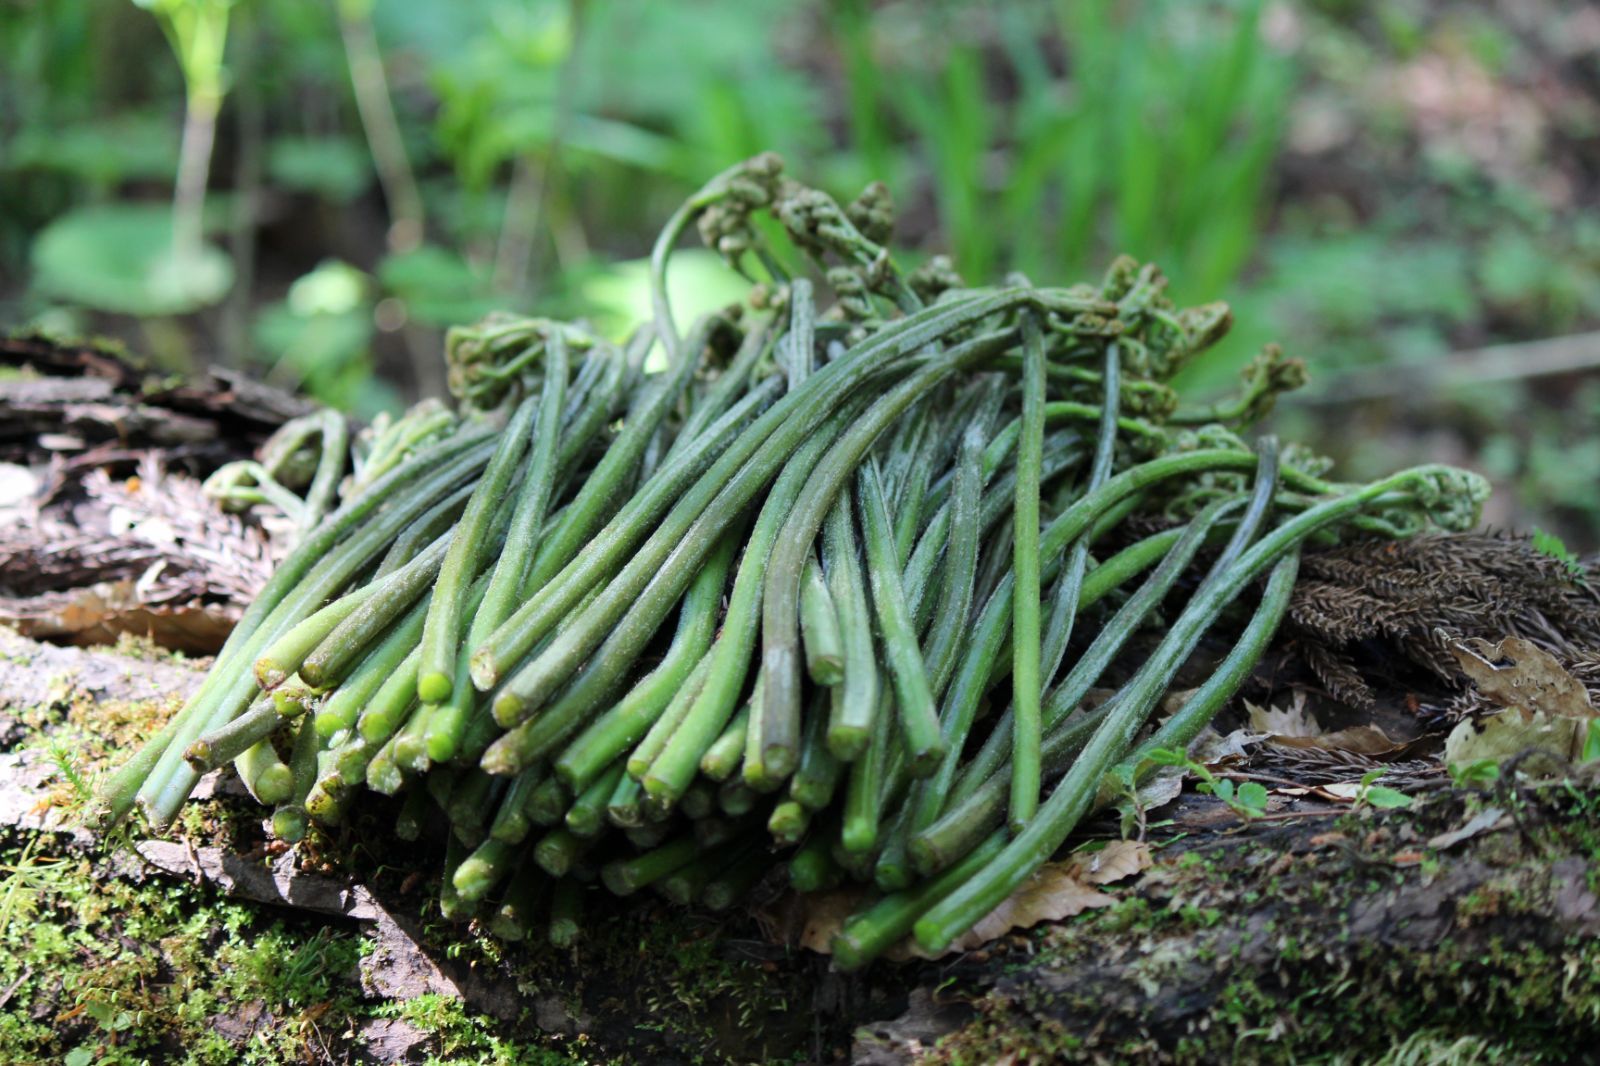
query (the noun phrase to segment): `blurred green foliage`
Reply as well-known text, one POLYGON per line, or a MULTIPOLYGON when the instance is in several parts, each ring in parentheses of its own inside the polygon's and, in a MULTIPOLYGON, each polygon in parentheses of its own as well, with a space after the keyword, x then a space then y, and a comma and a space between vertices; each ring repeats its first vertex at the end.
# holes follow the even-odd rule
MULTIPOLYGON (((1126 6, 1019 3, 991 12, 956 3, 868 5, 862 0, 823 3, 467 0, 452 5, 284 0, 269 4, 150 0, 181 62, 162 52, 160 35, 127 0, 57 0, 17 6, 0 35, 9 108, 0 170, 29 193, 0 207, 0 262, 32 279, 9 296, 8 319, 28 319, 50 304, 149 318, 190 312, 222 300, 232 276, 213 254, 191 258, 193 293, 151 268, 165 242, 157 193, 174 180, 184 85, 227 93, 209 184, 246 200, 214 235, 262 260, 245 271, 247 331, 215 338, 226 349, 242 345, 332 402, 355 403, 376 332, 353 324, 384 300, 407 327, 442 327, 496 305, 541 305, 604 315, 638 304, 638 259, 657 223, 688 188, 736 160, 772 148, 845 194, 880 176, 902 196, 917 246, 951 251, 970 276, 995 279, 1008 269, 1052 279, 1095 274, 1116 250, 1161 259, 1189 290, 1218 293, 1239 273, 1254 245, 1294 69, 1290 58, 1260 46, 1261 0, 1154 1, 1126 6), (330 257, 354 264, 368 279, 358 307, 305 316, 284 295, 330 257), (220 17, 232 15, 227 68, 213 70, 177 27, 220 17), (318 247, 271 259, 274 213, 325 224, 318 247), (417 188, 420 235, 374 239, 400 208, 395 176, 417 188), (395 143, 384 145, 371 100, 393 111, 395 143), (360 49, 367 36, 378 45, 377 85, 360 49), (96 214, 133 203, 139 214, 96 214)), ((201 314, 193 324, 198 348, 222 325, 201 314)))
MULTIPOLYGON (((439 330, 496 306, 591 318, 619 330, 643 303, 641 260, 660 221, 706 176, 766 148, 843 197, 881 178, 900 204, 899 244, 918 256, 948 251, 970 280, 997 280, 1010 270, 1055 283, 1094 277, 1117 251, 1162 263, 1184 301, 1229 297, 1238 310, 1236 335, 1184 384, 1219 390, 1267 339, 1310 358, 1316 382, 1368 365, 1431 362, 1462 348, 1581 330, 1600 322, 1600 224, 1579 209, 1600 171, 1593 134, 1600 122, 1573 12, 1555 0, 1528 0, 1518 11, 1424 0, 1136 0, 976 5, 947 0, 459 0, 447 5, 375 0, 9 0, 0 15, 0 322, 117 333, 177 364, 199 355, 247 365, 363 414, 440 386, 439 330), (197 84, 220 96, 197 254, 170 256, 186 101, 197 84), (227 14, 227 50, 209 72, 173 29, 202 10, 227 14)), ((1408 441, 1447 431, 1491 473, 1519 481, 1519 499, 1600 534, 1600 502, 1556 457, 1591 447, 1594 398, 1530 409, 1523 389, 1456 390, 1445 384, 1444 402, 1409 429, 1347 435, 1336 418, 1300 426, 1349 463, 1394 466, 1408 441)), ((729 291, 717 267, 682 261, 683 281, 711 302, 729 291)))

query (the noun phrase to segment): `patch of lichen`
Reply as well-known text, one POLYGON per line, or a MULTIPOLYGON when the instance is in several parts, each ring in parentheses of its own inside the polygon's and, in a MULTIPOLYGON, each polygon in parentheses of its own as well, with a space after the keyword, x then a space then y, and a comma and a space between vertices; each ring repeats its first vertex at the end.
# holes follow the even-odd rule
POLYGON ((1600 1037, 1600 941, 1555 920, 1573 888, 1551 868, 1578 855, 1592 872, 1596 835, 1596 791, 1567 781, 1503 790, 1500 795, 1444 797, 1420 817, 1428 833, 1491 801, 1513 811, 1524 831, 1488 834, 1470 845, 1398 866, 1386 861, 1397 840, 1417 835, 1404 814, 1347 819, 1341 828, 1360 831, 1343 851, 1321 847, 1265 861, 1247 841, 1164 863, 1149 873, 1139 896, 1040 933, 1038 959, 978 999, 975 1020, 939 1044, 937 1062, 982 1063, 1015 1054, 1029 1061, 1084 1061, 1135 1057, 1143 1061, 1376 1061, 1428 1033, 1431 1048, 1473 1047, 1478 1061, 1571 1062, 1574 1046, 1600 1037), (1443 915, 1436 933, 1408 935, 1407 928, 1443 915), (1216 924, 1195 920, 1214 908, 1223 914, 1216 924))

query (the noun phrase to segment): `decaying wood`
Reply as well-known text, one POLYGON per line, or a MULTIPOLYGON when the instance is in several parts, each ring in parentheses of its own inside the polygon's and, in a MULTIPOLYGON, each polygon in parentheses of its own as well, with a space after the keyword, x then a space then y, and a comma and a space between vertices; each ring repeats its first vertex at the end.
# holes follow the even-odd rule
POLYGON ((55 458, 68 469, 134 458, 151 449, 162 451, 169 460, 206 470, 249 454, 279 425, 312 409, 305 400, 223 367, 182 380, 138 367, 132 359, 109 348, 83 344, 61 344, 42 336, 0 336, 0 365, 23 370, 21 375, 0 380, 0 461, 34 466, 55 458))
MULTIPOLYGON (((1420 1037, 1429 1050, 1485 1044, 1511 1061, 1588 1061, 1568 1055, 1600 1034, 1595 963, 1600 910, 1585 840, 1584 810, 1565 793, 1597 784, 1592 772, 1567 782, 1511 790, 1516 818, 1495 807, 1478 812, 1449 794, 1405 818, 1373 817, 1358 826, 1292 820, 1174 846, 1140 882, 1126 921, 1060 926, 1031 945, 1042 961, 1002 967, 979 961, 950 969, 943 995, 913 997, 904 1016, 858 1032, 855 1060, 880 1064, 917 1062, 942 1038, 938 1061, 1000 1061, 1019 1053, 1025 1061, 1297 1061, 1316 1052, 1366 1062, 1420 1037), (1427 837, 1430 825, 1457 828, 1427 837)), ((1491 1061, 1429 1057, 1426 1050, 1405 1061, 1491 1061)))
POLYGON ((222 369, 185 383, 140 369, 114 352, 88 346, 65 346, 37 337, 0 338, 0 366, 17 367, 21 373, 0 379, 0 620, 31 636, 103 644, 126 632, 149 637, 161 645, 197 654, 214 651, 271 568, 269 545, 259 529, 221 511, 201 494, 198 480, 224 462, 246 457, 283 421, 310 410, 306 401, 222 369))
POLYGON ((202 654, 216 651, 244 608, 270 574, 274 551, 260 528, 224 512, 203 494, 196 479, 166 470, 153 455, 145 455, 130 478, 113 477, 100 467, 85 471, 70 493, 22 493, 0 506, 0 622, 30 636, 88 644, 113 643, 122 632, 145 636, 168 648, 202 654))
MULTIPOLYGON (((877 965, 863 976, 843 976, 784 938, 768 895, 768 913, 702 921, 685 937, 715 937, 718 962, 752 982, 785 981, 784 1011, 739 1020, 707 1045, 655 1024, 655 991, 601 949, 605 927, 681 919, 653 900, 612 901, 573 958, 541 960, 546 983, 530 987, 512 964, 541 949, 509 946, 497 966, 462 966, 450 956, 454 931, 423 919, 423 892, 397 884, 394 870, 323 867, 300 851, 147 840, 106 865, 113 874, 180 878, 318 922, 360 922, 374 942, 360 973, 367 994, 404 1001, 426 993, 460 997, 508 1029, 589 1036, 605 1049, 652 1061, 817 1057, 900 1064, 932 1054, 958 1061, 1264 1058, 1385 1048, 1429 1020, 1455 1036, 1527 1022, 1598 1037, 1600 904, 1589 871, 1594 841, 1572 829, 1589 815, 1551 788, 1507 786, 1486 798, 1453 792, 1437 756, 1447 724, 1492 702, 1467 684, 1451 649, 1462 641, 1526 637, 1593 694, 1600 689, 1600 598, 1564 565, 1517 537, 1467 536, 1356 544, 1307 556, 1286 630, 1247 694, 1261 705, 1233 711, 1204 761, 1219 778, 1260 782, 1272 791, 1266 815, 1249 822, 1215 797, 1166 790, 1122 825, 1109 813, 1088 828, 1103 839, 1142 830, 1153 845, 1151 868, 1099 889, 1093 909, 948 959, 877 965), (1571 1004, 1492 991, 1522 967, 1565 967, 1571 1004), (1415 811, 1350 813, 1370 772, 1420 798, 1415 811), (1385 1014, 1371 990, 1430 998, 1435 1015, 1385 1014)), ((302 406, 222 373, 196 386, 167 388, 100 351, 14 338, 0 342, 0 362, 31 365, 38 375, 0 383, 0 460, 27 464, 37 480, 0 521, 0 616, 38 636, 104 642, 131 631, 192 651, 212 650, 271 568, 262 534, 213 508, 179 467, 202 470, 245 453, 302 406)), ((192 665, 38 643, 0 627, 0 827, 70 835, 87 850, 103 843, 51 813, 50 794, 61 783, 42 749, 14 749, 21 732, 5 711, 69 699, 130 700, 188 695, 202 674, 192 665)), ((418 1030, 399 1023, 371 1025, 356 1038, 374 1061, 395 1061, 435 1050, 418 1030)), ((240 1013, 217 1021, 241 1040, 279 1020, 240 1013)), ((398 864, 430 876, 438 863, 410 848, 398 864)), ((230 778, 218 774, 205 782, 213 796, 230 778)))
POLYGON ((166 697, 186 697, 198 687, 203 677, 203 663, 137 659, 105 649, 63 647, 26 638, 0 624, 0 716, 75 694, 96 700, 139 700, 166 697))

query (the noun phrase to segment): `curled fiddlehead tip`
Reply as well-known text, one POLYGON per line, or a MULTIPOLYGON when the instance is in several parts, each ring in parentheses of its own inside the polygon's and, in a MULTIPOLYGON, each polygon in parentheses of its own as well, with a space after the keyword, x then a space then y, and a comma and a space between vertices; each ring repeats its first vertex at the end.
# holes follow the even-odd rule
POLYGON ((704 205, 695 224, 705 246, 715 251, 736 269, 744 252, 757 246, 757 238, 751 226, 751 216, 757 211, 772 205, 778 198, 783 184, 783 160, 775 153, 767 152, 751 158, 715 179, 695 199, 704 205))
POLYGON ((913 270, 906 280, 913 292, 925 303, 932 303, 945 293, 966 287, 966 282, 956 270, 952 260, 947 255, 935 255, 913 270))
POLYGON ((1224 449, 1244 451, 1250 450, 1249 446, 1239 434, 1224 425, 1213 423, 1180 432, 1174 435, 1172 448, 1173 452, 1184 452, 1213 449, 1224 449))
POLYGON ((1280 460, 1283 467, 1297 471, 1311 478, 1322 478, 1335 464, 1332 459, 1317 452, 1300 441, 1292 441, 1282 446, 1280 460))
POLYGON ((1399 500, 1386 496, 1382 506, 1352 519, 1352 524, 1362 530, 1396 539, 1408 538, 1434 529, 1450 532, 1467 532, 1478 524, 1482 505, 1490 493, 1489 483, 1479 474, 1444 465, 1428 465, 1400 472, 1380 483, 1402 494, 1399 500))
POLYGON ((1179 397, 1177 391, 1162 383, 1139 380, 1124 379, 1121 391, 1121 409, 1129 415, 1161 423, 1179 407, 1179 397))
POLYGON ((868 319, 873 317, 874 311, 869 298, 871 290, 867 280, 859 270, 848 266, 834 266, 825 271, 825 278, 834 292, 839 310, 847 317, 853 319, 868 319))
POLYGON ((888 241, 892 235, 895 221, 894 203, 888 186, 883 181, 875 181, 868 184, 858 196, 845 209, 846 217, 866 239, 881 245, 888 241))
POLYGON ((1115 303, 1129 293, 1137 282, 1140 270, 1140 263, 1129 254, 1120 254, 1109 265, 1100 285, 1098 293, 1102 298, 1115 303))
MULTIPOLYGON (((1187 520, 1212 501, 1247 491, 1251 475, 1245 470, 1216 469, 1205 471, 1169 485, 1160 512, 1171 520, 1187 520)), ((1175 432, 1167 439, 1166 453, 1174 454, 1221 449, 1249 453, 1252 448, 1237 434, 1221 424, 1208 424, 1175 432)))
POLYGON ((582 327, 558 321, 503 312, 492 312, 472 325, 452 327, 446 335, 447 388, 466 409, 492 410, 503 404, 507 398, 517 396, 536 386, 542 374, 543 353, 552 336, 560 332, 570 347, 582 350, 593 346, 598 339, 582 327))
POLYGON ((796 245, 821 264, 831 255, 842 262, 826 271, 830 283, 841 296, 841 309, 849 317, 870 317, 869 293, 892 299, 904 312, 920 304, 918 293, 904 281, 880 238, 887 238, 893 227, 893 208, 886 188, 879 183, 870 186, 846 209, 822 191, 785 179, 781 183, 772 211, 796 245), (846 279, 846 273, 856 274, 856 280, 846 279))
POLYGON ((1269 342, 1240 373, 1245 383, 1243 408, 1238 419, 1243 425, 1251 425, 1266 417, 1274 407, 1280 395, 1304 387, 1310 377, 1303 360, 1285 358, 1281 346, 1269 342))
POLYGON ((1223 338, 1231 327, 1233 319, 1231 307, 1225 302, 1218 301, 1181 310, 1176 317, 1186 336, 1186 341, 1183 346, 1186 358, 1210 348, 1223 338))
POLYGON ((1433 524, 1448 532, 1464 532, 1476 526, 1480 518, 1482 506, 1492 492, 1487 478, 1473 472, 1442 464, 1418 468, 1413 485, 1415 498, 1433 524))

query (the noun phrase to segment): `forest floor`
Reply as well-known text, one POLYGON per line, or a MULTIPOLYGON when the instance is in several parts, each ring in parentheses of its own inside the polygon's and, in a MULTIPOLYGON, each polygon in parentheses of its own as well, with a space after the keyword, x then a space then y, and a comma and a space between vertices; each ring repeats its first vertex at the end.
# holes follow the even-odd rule
MULTIPOLYGON (((390 838, 382 811, 291 851, 269 843, 258 814, 222 779, 208 780, 169 839, 149 842, 126 830, 101 838, 73 825, 92 776, 192 689, 201 665, 125 641, 119 649, 59 649, 0 631, 0 1063, 457 1062, 1090 1061, 1579 1062, 1600 1031, 1600 779, 1594 762, 1534 780, 1460 788, 1441 772, 1412 776, 1405 808, 1354 802, 1312 765, 1301 781, 1261 744, 1235 753, 1229 775, 1275 782, 1265 814, 1248 814, 1190 787, 1146 810, 1130 828, 1150 862, 1140 873, 1099 886, 1079 914, 1007 933, 981 949, 933 961, 883 962, 851 975, 794 942, 814 909, 774 889, 753 909, 717 916, 595 895, 575 949, 498 942, 475 926, 449 926, 436 915, 436 860, 390 838)), ((1089 852, 1121 834, 1109 815, 1080 834, 1077 850, 1089 852)))

